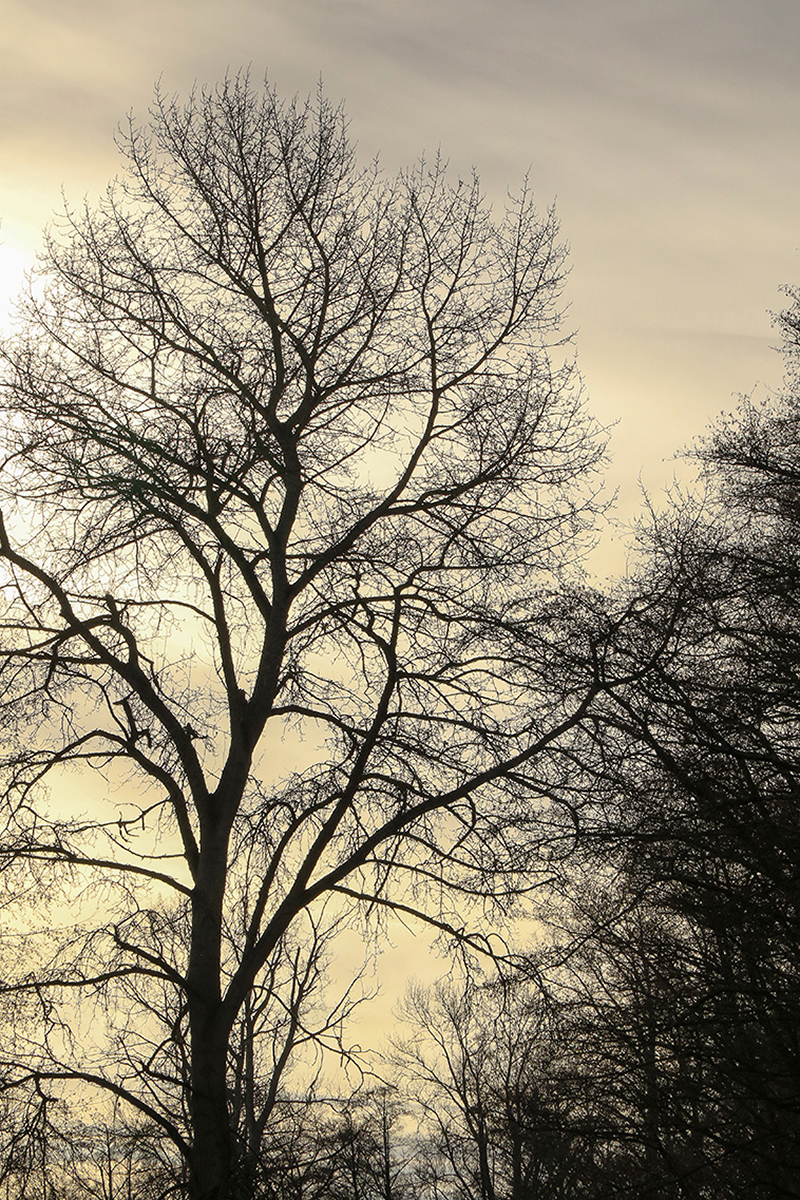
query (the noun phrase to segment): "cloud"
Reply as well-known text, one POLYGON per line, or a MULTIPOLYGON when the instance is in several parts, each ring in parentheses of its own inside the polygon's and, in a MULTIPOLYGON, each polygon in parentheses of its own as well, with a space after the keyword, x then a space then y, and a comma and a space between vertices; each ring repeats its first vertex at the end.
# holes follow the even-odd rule
POLYGON ((118 167, 112 132, 129 108, 144 116, 159 75, 166 89, 186 93, 194 81, 213 82, 227 69, 251 63, 256 78, 267 68, 282 95, 313 90, 320 74, 332 99, 344 98, 363 157, 378 153, 390 173, 439 145, 460 174, 477 164, 489 196, 500 202, 528 167, 541 205, 557 194, 560 216, 574 252, 569 294, 581 332, 580 351, 612 404, 615 378, 623 406, 657 395, 661 412, 665 388, 687 395, 687 422, 698 407, 696 379, 709 394, 709 406, 724 404, 732 386, 745 389, 772 367, 758 367, 759 351, 733 342, 723 356, 715 332, 762 334, 766 309, 779 306, 778 286, 799 277, 800 180, 800 5, 791 0, 551 0, 260 0, 6 0, 0 106, 0 213, 6 245, 23 254, 57 202, 61 183, 73 198, 97 192, 118 167), (667 350, 641 353, 642 317, 665 332, 667 350), (698 332, 690 344, 679 338, 679 328, 698 332))

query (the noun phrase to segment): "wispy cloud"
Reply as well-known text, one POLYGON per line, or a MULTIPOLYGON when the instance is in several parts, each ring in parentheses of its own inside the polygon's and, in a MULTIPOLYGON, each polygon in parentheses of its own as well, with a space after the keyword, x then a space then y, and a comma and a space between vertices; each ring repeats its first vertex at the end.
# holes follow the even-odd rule
POLYGON ((129 108, 144 116, 155 79, 182 92, 250 62, 257 77, 267 68, 282 93, 313 91, 320 73, 332 98, 346 97, 353 132, 365 157, 378 152, 390 171, 440 146, 460 173, 478 165, 489 195, 500 202, 527 169, 542 205, 557 196, 565 234, 573 244, 573 273, 569 290, 587 382, 605 408, 626 414, 671 390, 676 445, 690 437, 700 409, 707 416, 758 378, 778 380, 781 366, 770 352, 769 309, 780 306, 779 285, 800 278, 800 160, 800 5, 791 0, 494 0, 140 0, 126 5, 101 0, 5 0, 0 81, 0 239, 0 276, 12 277, 11 259, 31 252, 36 232, 56 204, 62 181, 72 197, 96 193, 117 168, 112 132, 129 108), (643 325, 658 331, 663 353, 644 349, 643 325))

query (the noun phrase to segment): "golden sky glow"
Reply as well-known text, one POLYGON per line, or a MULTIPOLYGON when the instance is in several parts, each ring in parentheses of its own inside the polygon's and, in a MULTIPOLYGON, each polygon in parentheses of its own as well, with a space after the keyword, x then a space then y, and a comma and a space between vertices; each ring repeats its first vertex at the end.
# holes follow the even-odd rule
POLYGON ((541 207, 556 198, 564 236, 572 244, 571 319, 591 405, 602 421, 621 421, 613 437, 612 483, 621 485, 623 508, 635 505, 638 473, 656 490, 672 472, 669 457, 733 401, 732 393, 780 383, 781 371, 767 310, 781 307, 780 285, 800 282, 800 6, 793 0, 446 0, 7 0, 0 0, 0 240, 0 304, 14 292, 63 187, 73 201, 97 195, 118 166, 112 133, 129 108, 144 117, 155 79, 180 93, 250 62, 256 77, 267 71, 281 93, 309 92, 321 74, 329 96, 346 100, 353 135, 366 159, 377 152, 391 174, 420 154, 441 148, 459 173, 477 167, 490 197, 501 201, 528 168, 541 207))
MULTIPOLYGON (((672 456, 722 410, 734 406, 733 393, 780 385, 782 371, 768 312, 782 307, 781 286, 800 283, 800 0, 0 0, 0 323, 63 190, 74 205, 97 196, 119 167, 113 132, 129 110, 144 119, 156 78, 168 93, 215 81, 249 63, 256 79, 266 71, 282 95, 313 91, 320 75, 330 99, 343 99, 364 161, 378 153, 389 174, 440 147, 459 175, 476 166, 488 196, 500 204, 527 172, 541 209, 556 200, 563 236, 573 247, 567 297, 590 408, 603 423, 619 422, 612 435, 610 483, 620 489, 620 514, 627 520, 638 505, 638 479, 657 492, 673 474, 672 456)), ((437 972, 400 929, 381 972, 387 997, 398 993, 408 972, 437 972)))

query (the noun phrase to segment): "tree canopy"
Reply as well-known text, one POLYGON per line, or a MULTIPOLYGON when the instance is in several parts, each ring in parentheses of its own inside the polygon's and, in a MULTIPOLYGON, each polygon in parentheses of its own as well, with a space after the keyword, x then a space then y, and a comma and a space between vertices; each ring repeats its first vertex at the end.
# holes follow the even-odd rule
POLYGON ((15 1024, 2 1052, 3 1087, 63 1099, 79 1083, 119 1102, 158 1132, 194 1200, 252 1195, 255 1165, 287 1073, 302 1046, 335 1041, 345 1007, 319 1008, 318 988, 330 936, 387 909, 488 948, 491 939, 469 925, 474 901, 502 908, 546 879, 583 797, 571 766, 601 682, 593 663, 594 622, 572 583, 594 512, 602 441, 585 415, 571 358, 558 345, 565 257, 552 211, 538 216, 526 185, 498 220, 474 180, 450 182, 444 164, 422 162, 393 181, 357 165, 343 113, 323 99, 287 104, 241 75, 184 103, 157 96, 148 126, 131 123, 120 139, 125 173, 98 206, 66 211, 51 231, 16 334, 3 348, 0 691, 6 742, 2 862, 6 904, 45 887, 69 915, 7 962, 3 993, 15 1024))

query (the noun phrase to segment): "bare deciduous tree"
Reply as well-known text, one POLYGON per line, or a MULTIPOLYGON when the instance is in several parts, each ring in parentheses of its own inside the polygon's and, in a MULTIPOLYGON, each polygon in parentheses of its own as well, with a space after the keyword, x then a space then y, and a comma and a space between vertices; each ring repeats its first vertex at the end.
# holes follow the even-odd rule
POLYGON ((10 899, 49 891, 56 915, 41 935, 33 931, 2 988, 17 1036, 4 1051, 3 1086, 88 1087, 125 1101, 188 1162, 190 1196, 213 1200, 243 1195, 284 1074, 302 1043, 336 1033, 334 1018, 313 1008, 326 944, 340 926, 391 910, 476 942, 462 915, 474 899, 503 906, 547 876, 545 846, 558 836, 567 753, 599 689, 562 571, 577 561, 595 509, 594 475, 602 448, 583 412, 572 365, 556 346, 564 262, 553 214, 537 217, 526 189, 495 222, 475 181, 449 184, 438 161, 386 182, 376 168, 357 169, 342 114, 324 101, 288 105, 238 77, 184 105, 158 97, 149 127, 132 124, 121 141, 127 172, 96 209, 67 213, 51 235, 17 335, 3 348, 2 703, 6 741, 2 876, 10 899))
POLYGON ((481 983, 468 979, 457 989, 451 980, 431 990, 411 987, 401 1013, 411 1032, 397 1047, 397 1066, 422 1117, 421 1157, 424 1167, 419 1195, 457 1200, 563 1200, 569 1197, 606 1195, 606 1178, 595 1162, 596 1144, 603 1145, 596 1127, 592 1083, 577 1064, 571 1045, 573 1033, 567 1008, 540 986, 497 979, 481 983))
POLYGON ((631 684, 609 688, 604 741, 609 758, 616 742, 618 804, 596 836, 604 868, 617 866, 619 915, 594 922, 598 962, 610 982, 604 1015, 600 980, 589 975, 586 990, 599 1003, 593 1029, 607 1021, 606 1045, 636 1058, 636 1069, 624 1072, 626 1091, 636 1095, 651 1163, 674 1178, 673 1186, 713 1195, 779 1196, 796 1194, 800 1177, 800 1047, 797 1012, 800 995, 800 710, 797 702, 800 659, 800 408, 798 386, 798 299, 791 291, 792 305, 778 320, 785 337, 788 382, 782 395, 742 402, 737 413, 723 416, 692 452, 702 469, 705 489, 701 497, 679 493, 640 527, 642 557, 637 574, 627 582, 626 608, 615 639, 631 666, 631 684))

